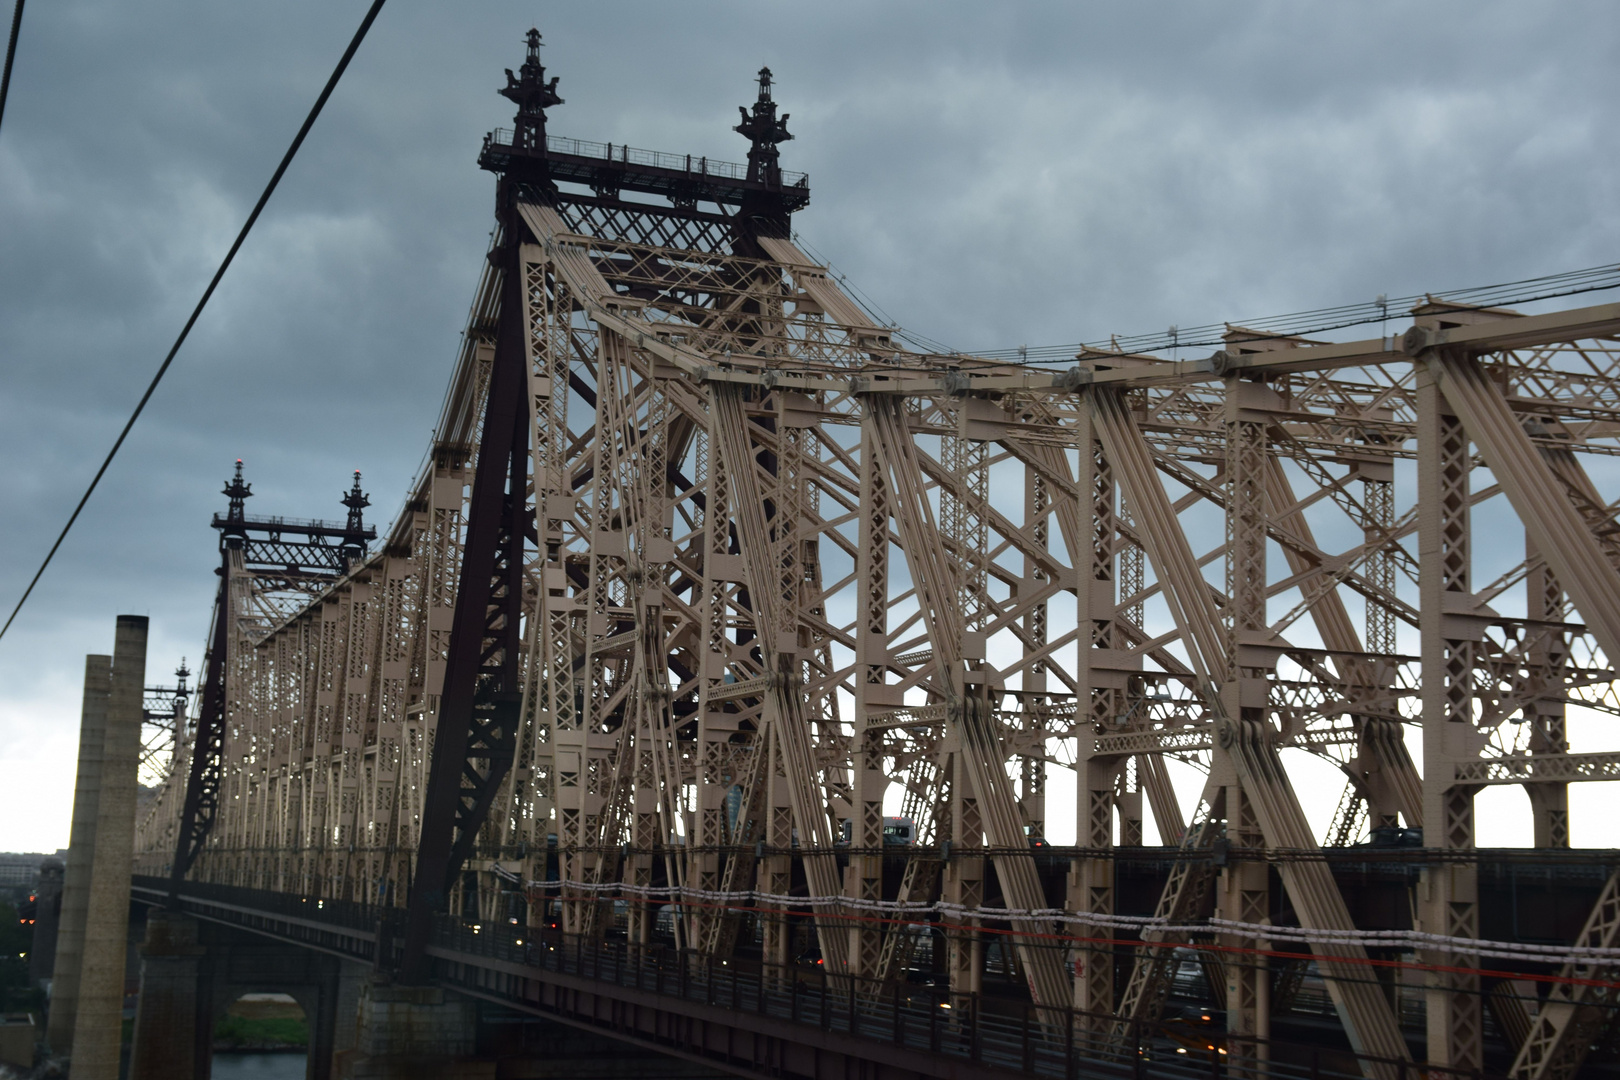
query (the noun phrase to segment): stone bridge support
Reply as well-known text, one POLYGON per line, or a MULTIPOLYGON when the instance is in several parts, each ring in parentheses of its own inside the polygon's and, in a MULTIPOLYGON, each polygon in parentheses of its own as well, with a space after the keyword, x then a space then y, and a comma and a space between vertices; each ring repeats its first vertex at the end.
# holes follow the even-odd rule
POLYGON ((246 993, 285 993, 297 1001, 305 1013, 310 1035, 307 1076, 311 1080, 332 1078, 334 1059, 357 1046, 361 994, 371 975, 368 967, 355 961, 275 941, 155 908, 148 916, 145 939, 141 947, 141 988, 132 1049, 130 1080, 206 1080, 210 1076, 214 1025, 233 1001, 246 993))
POLYGON ((333 1075, 341 1080, 393 1080, 397 1077, 428 1080, 495 1080, 496 1061, 476 1059, 478 1007, 473 1000, 446 992, 437 987, 366 984, 358 1001, 357 1046, 338 1054, 333 1075))

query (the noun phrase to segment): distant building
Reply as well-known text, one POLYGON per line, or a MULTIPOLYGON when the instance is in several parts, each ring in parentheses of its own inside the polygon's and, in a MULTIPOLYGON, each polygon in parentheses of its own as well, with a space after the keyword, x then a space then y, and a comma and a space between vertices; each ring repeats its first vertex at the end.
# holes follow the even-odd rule
POLYGON ((0 855, 0 887, 31 886, 37 878, 39 865, 44 856, 40 855, 5 853, 0 855))
MULTIPOLYGON (((41 864, 47 858, 51 856, 46 853, 0 853, 0 888, 33 887, 37 881, 41 864)), ((65 859, 66 851, 59 851, 56 857, 65 859)))

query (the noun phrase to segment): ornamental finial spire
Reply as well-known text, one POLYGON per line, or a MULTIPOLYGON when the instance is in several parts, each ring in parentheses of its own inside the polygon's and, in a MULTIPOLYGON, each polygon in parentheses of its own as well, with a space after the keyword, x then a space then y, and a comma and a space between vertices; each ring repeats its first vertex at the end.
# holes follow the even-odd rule
POLYGON ((237 524, 245 521, 245 499, 252 496, 251 485, 243 481, 243 463, 241 459, 236 459, 234 477, 227 482, 221 493, 227 496, 229 500, 227 523, 237 524))
POLYGON ((366 549, 365 527, 362 510, 370 505, 369 496, 361 490, 361 474, 357 469, 353 474, 353 483, 349 492, 340 501, 348 510, 344 536, 341 547, 346 562, 351 565, 365 556, 366 549))
POLYGON ((743 120, 733 129, 750 139, 752 144, 748 154, 748 180, 774 185, 782 183, 777 144, 793 139, 786 126, 790 114, 784 113, 778 119, 772 93, 772 75, 769 67, 762 67, 758 74, 759 91, 751 114, 745 106, 738 106, 743 120))
POLYGON ((564 103, 556 91, 558 77, 552 77, 548 83, 545 78, 545 69, 540 58, 541 36, 537 29, 532 28, 526 35, 527 50, 526 58, 517 75, 506 68, 507 86, 498 92, 519 106, 515 121, 514 147, 543 152, 545 145, 545 108, 564 103))

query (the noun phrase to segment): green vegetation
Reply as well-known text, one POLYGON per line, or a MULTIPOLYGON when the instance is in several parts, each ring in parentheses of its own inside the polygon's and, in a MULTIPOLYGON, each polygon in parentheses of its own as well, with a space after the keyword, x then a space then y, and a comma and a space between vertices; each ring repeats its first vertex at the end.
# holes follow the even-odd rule
POLYGON ((245 1049, 275 1049, 307 1046, 309 1039, 308 1026, 304 1019, 288 1017, 251 1018, 227 1014, 215 1024, 214 1039, 216 1048, 245 1049))

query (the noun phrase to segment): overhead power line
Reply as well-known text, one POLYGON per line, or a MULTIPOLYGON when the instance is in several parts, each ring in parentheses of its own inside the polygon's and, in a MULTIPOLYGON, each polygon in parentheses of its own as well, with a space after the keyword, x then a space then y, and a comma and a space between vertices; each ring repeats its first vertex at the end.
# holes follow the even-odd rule
POLYGON ((1036 366, 1071 363, 1077 353, 1086 348, 1142 353, 1192 347, 1221 347, 1228 329, 1236 325, 1265 337, 1301 336, 1402 318, 1412 307, 1430 300, 1496 307, 1620 288, 1620 263, 1490 285, 1375 300, 1252 319, 1170 328, 1164 332, 1112 336, 1106 339, 1068 344, 971 350, 959 350, 899 325, 861 289, 796 232, 793 240, 827 269, 873 320, 927 353, 948 356, 954 355, 1036 366))
MULTIPOLYGON (((1268 336, 1283 337, 1307 335, 1401 318, 1409 309, 1430 299, 1479 306, 1520 304, 1589 292, 1620 288, 1620 263, 1491 285, 1389 298, 1240 321, 1231 324, 1268 336)), ((1190 347, 1221 347, 1228 324, 1224 322, 1174 328, 1163 332, 1113 337, 1096 341, 1050 346, 1033 346, 971 351, 970 356, 1036 365, 1071 362, 1080 349, 1091 348, 1143 353, 1190 347)))
POLYGON ((3 72, 0 76, 0 122, 3 122, 6 104, 24 7, 25 0, 15 0, 13 18, 11 26, 3 72))
MULTIPOLYGON (((191 331, 304 141, 383 6, 386 0, 373 0, 372 4, 303 123, 197 304, 92 480, 21 597, 0 631, 0 639, 7 632, 90 498, 191 331)), ((14 21, 11 41, 15 44, 18 23, 14 21)), ((6 72, 9 77, 11 59, 8 51, 6 72)), ((19 0, 17 20, 20 20, 21 4, 19 0)))

